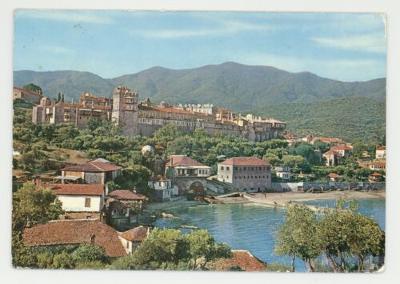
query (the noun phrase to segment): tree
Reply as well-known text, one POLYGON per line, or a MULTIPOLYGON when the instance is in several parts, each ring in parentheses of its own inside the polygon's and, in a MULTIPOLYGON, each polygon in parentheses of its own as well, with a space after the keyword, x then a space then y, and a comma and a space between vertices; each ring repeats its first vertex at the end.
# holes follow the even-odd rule
POLYGON ((36 256, 32 250, 32 249, 24 246, 22 240, 22 233, 26 226, 40 223, 44 223, 50 220, 57 219, 63 213, 60 202, 56 200, 56 196, 49 190, 43 189, 37 189, 33 183, 26 183, 13 194, 12 228, 12 249, 13 263, 15 266, 30 267, 36 265, 36 256))
POLYGON ((43 94, 43 92, 40 86, 38 86, 32 83, 28 84, 24 86, 23 85, 23 89, 33 92, 40 94, 43 94))
POLYGON ((303 205, 290 205, 287 209, 286 218, 284 223, 280 228, 278 232, 276 252, 280 255, 288 255, 292 257, 292 271, 295 271, 294 262, 296 257, 300 258, 307 264, 310 271, 314 271, 315 267, 314 266, 313 261, 321 252, 319 242, 315 237, 318 223, 315 213, 307 207, 303 205))
POLYGON ((364 263, 367 256, 380 256, 384 254, 384 233, 376 222, 371 219, 356 212, 356 207, 351 205, 349 209, 344 208, 344 203, 342 200, 335 209, 326 212, 321 220, 317 231, 317 235, 321 242, 322 248, 329 261, 331 266, 334 271, 348 271, 353 269, 353 258, 357 259, 357 267, 358 271, 363 271, 365 267, 364 263))
POLYGON ((18 191, 13 194, 13 211, 12 215, 13 219, 13 231, 21 231, 28 225, 34 225, 40 223, 44 223, 50 220, 58 219, 59 216, 63 213, 60 201, 56 200, 56 197, 52 191, 47 189, 38 188, 32 183, 25 183, 18 191))

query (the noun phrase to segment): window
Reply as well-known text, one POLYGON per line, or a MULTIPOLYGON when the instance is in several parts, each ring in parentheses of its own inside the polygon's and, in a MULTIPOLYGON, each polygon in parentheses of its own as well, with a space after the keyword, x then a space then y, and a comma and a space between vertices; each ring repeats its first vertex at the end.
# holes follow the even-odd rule
POLYGON ((90 207, 91 205, 91 198, 85 198, 85 207, 90 207))
POLYGON ((224 170, 224 167, 222 165, 220 169, 223 170, 224 170))
POLYGON ((226 167, 226 170, 229 171, 231 169, 228 167, 226 167))

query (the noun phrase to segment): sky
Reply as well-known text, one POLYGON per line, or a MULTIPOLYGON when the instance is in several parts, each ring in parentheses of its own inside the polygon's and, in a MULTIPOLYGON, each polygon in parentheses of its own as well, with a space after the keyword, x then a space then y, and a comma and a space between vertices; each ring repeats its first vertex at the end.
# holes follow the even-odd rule
POLYGON ((252 12, 178 12, 144 11, 89 10, 16 10, 14 18, 14 70, 52 71, 57 70, 75 70, 92 72, 104 78, 113 78, 121 75, 135 73, 156 66, 177 69, 192 68, 231 61, 251 65, 266 65, 293 72, 309 71, 323 77, 345 81, 363 81, 386 76, 386 49, 385 18, 382 14, 328 13, 274 13, 252 12))

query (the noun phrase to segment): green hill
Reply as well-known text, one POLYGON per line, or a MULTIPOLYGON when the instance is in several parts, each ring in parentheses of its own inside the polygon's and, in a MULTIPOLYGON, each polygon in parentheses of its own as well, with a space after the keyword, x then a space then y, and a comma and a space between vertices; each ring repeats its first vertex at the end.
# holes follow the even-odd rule
POLYGON ((261 107, 255 109, 255 113, 271 116, 288 122, 288 130, 292 131, 300 135, 314 134, 319 135, 339 137, 346 139, 348 141, 361 140, 365 142, 381 142, 385 135, 386 125, 385 114, 386 116, 385 105, 385 101, 370 98, 360 97, 352 97, 348 98, 339 98, 321 102, 307 103, 292 103, 261 107))
POLYGON ((217 65, 211 65, 190 69, 174 70, 161 67, 154 67, 134 74, 130 74, 111 79, 105 79, 90 72, 64 71, 37 72, 31 71, 14 71, 14 86, 21 86, 31 83, 39 85, 47 96, 56 97, 58 92, 64 92, 66 101, 77 100, 82 92, 88 91, 100 96, 110 97, 113 88, 118 85, 125 85, 139 92, 141 100, 148 98, 155 102, 165 101, 172 103, 211 103, 215 105, 227 107, 239 112, 257 112, 269 116, 273 116, 289 122, 289 127, 297 132, 304 133, 316 131, 346 138, 351 137, 368 138, 383 132, 377 129, 384 129, 385 117, 384 104, 386 92, 386 79, 382 78, 363 82, 343 82, 320 77, 308 72, 292 73, 268 66, 249 66, 231 62, 217 65), (372 124, 376 126, 375 130, 370 129, 372 124), (347 118, 345 122, 340 119, 347 118))

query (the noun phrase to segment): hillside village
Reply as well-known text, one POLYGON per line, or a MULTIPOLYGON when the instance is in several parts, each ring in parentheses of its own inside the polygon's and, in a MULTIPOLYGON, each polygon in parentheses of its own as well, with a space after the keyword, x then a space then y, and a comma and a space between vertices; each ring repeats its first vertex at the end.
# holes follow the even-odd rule
MULTIPOLYGON (((44 97, 42 91, 14 87, 14 106, 21 118, 14 121, 13 186, 16 190, 29 184, 35 188, 50 190, 61 204, 62 214, 59 219, 27 227, 22 236, 23 243, 29 247, 42 247, 71 244, 98 244, 110 258, 130 255, 150 234, 155 217, 171 217, 167 212, 147 210, 148 205, 162 203, 178 203, 183 200, 195 200, 208 203, 223 202, 218 196, 242 193, 246 196, 259 193, 294 191, 299 192, 320 192, 338 190, 384 190, 386 149, 384 145, 365 145, 361 143, 349 143, 337 137, 298 136, 285 130, 285 123, 274 119, 237 114, 229 110, 209 105, 169 105, 164 102, 159 105, 152 104, 149 100, 139 103, 138 94, 124 87, 119 87, 114 91, 112 100, 83 92, 79 103, 66 103, 62 94, 55 100, 44 97), (22 120, 31 115, 33 124, 22 120), (79 159, 71 160, 72 155, 78 155, 79 159), (56 153, 54 158, 49 158, 50 153, 56 153)), ((236 251, 230 260, 230 266, 238 265, 247 270, 266 268, 251 253, 236 251), (243 258, 254 265, 247 267, 243 262, 243 258)))

